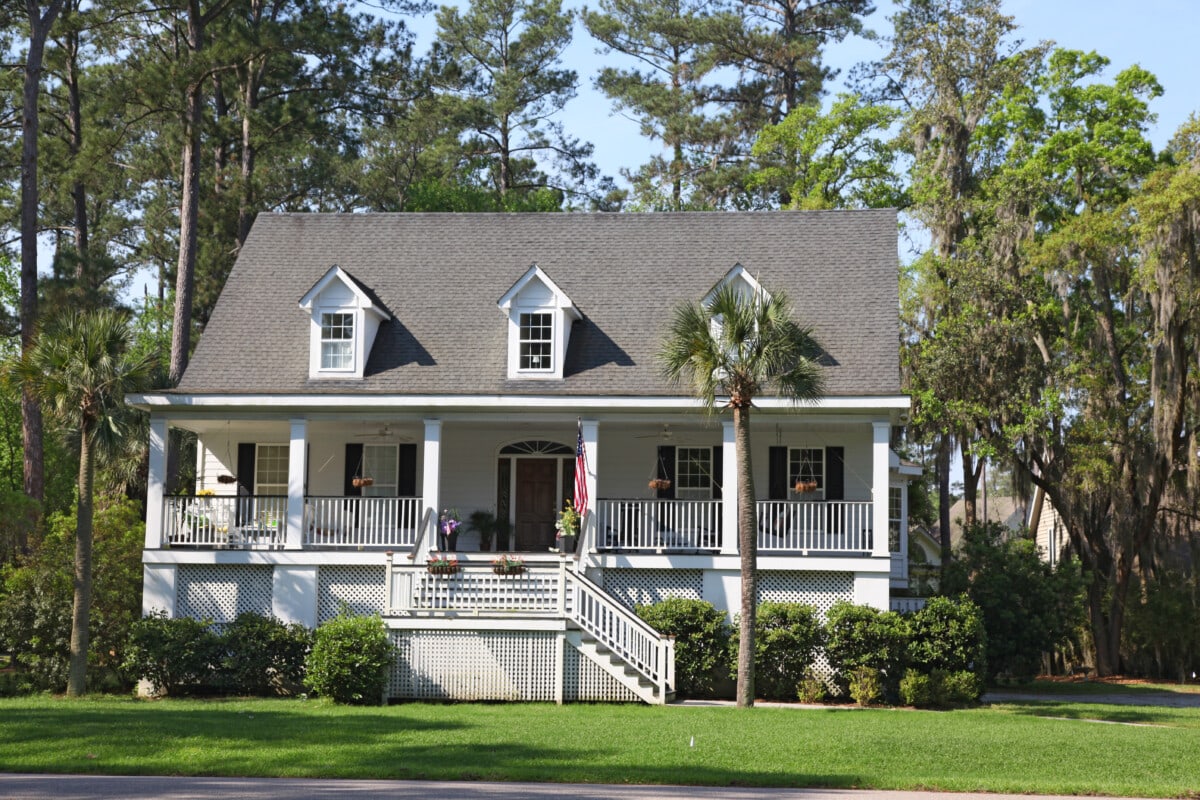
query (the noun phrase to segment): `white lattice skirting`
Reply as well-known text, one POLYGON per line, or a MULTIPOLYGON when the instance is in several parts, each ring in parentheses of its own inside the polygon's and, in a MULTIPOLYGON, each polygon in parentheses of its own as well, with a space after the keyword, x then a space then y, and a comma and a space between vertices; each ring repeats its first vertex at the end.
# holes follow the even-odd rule
POLYGON ((651 605, 670 598, 681 598, 691 600, 701 600, 703 595, 703 571, 696 569, 607 569, 603 577, 603 585, 606 591, 622 604, 631 609, 641 605, 651 605))
POLYGON ((360 615, 383 614, 386 598, 386 568, 382 566, 335 566, 320 566, 318 574, 318 624, 336 617, 344 605, 351 613, 360 615))
POLYGON ((494 700, 555 702, 556 647, 565 647, 563 698, 568 701, 636 702, 638 698, 560 638, 554 631, 393 631, 392 640, 399 651, 390 676, 389 695, 394 698, 425 700, 494 700))
POLYGON ((266 616, 272 615, 272 566, 222 565, 180 565, 176 585, 176 616, 208 619, 219 625, 232 622, 241 612, 252 612, 266 616))

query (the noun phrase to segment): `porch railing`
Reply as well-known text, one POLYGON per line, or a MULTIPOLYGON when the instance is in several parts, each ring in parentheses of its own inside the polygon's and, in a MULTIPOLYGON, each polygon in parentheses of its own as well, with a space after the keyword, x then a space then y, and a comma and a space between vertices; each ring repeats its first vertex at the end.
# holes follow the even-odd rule
POLYGON ((370 497, 310 496, 305 498, 305 510, 303 526, 303 546, 311 548, 376 547, 410 547, 415 544, 423 510, 422 500, 418 497, 370 497))
POLYGON ((287 496, 169 496, 164 498, 163 545, 223 549, 281 549, 285 543, 287 496))
POLYGON ((805 554, 816 552, 856 553, 872 551, 872 503, 855 501, 798 502, 794 501, 759 501, 757 505, 758 521, 758 551, 798 552, 805 554))
POLYGON ((598 519, 595 545, 598 550, 607 550, 716 551, 721 548, 721 500, 602 499, 597 503, 598 519))

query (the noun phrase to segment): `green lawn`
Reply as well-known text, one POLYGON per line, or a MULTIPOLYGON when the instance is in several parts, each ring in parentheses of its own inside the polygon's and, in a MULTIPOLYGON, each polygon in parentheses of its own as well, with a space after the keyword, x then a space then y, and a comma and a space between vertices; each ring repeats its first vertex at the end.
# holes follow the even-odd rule
POLYGON ((1193 796, 1200 784, 1200 709, 1122 707, 1041 701, 954 712, 834 709, 808 710, 596 705, 412 704, 356 709, 298 700, 157 701, 105 698, 77 701, 38 697, 0 700, 0 770, 41 772, 463 779, 962 790, 1033 793, 1193 796), (1104 719, 1138 725, 1097 724, 1104 719))

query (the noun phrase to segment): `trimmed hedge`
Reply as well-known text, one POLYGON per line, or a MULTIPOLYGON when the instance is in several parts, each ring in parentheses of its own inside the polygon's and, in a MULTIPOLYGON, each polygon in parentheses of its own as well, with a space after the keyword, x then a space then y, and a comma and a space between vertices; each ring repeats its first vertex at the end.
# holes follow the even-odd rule
POLYGON ((725 614, 708 602, 681 598, 670 598, 655 604, 637 607, 637 614, 660 633, 675 636, 675 658, 676 692, 678 696, 694 698, 715 696, 717 688, 729 675, 728 650, 731 634, 725 614))
POLYGON ((290 694, 303 682, 305 661, 312 646, 312 634, 308 629, 298 623, 286 624, 272 617, 267 617, 251 612, 244 612, 223 630, 222 641, 224 652, 222 663, 222 680, 233 693, 260 696, 279 694, 290 694))
POLYGON ((849 689, 851 675, 858 667, 876 670, 880 673, 884 694, 894 697, 905 665, 909 634, 907 619, 897 613, 841 601, 834 605, 828 614, 827 627, 826 654, 839 686, 846 693, 849 689))
POLYGON ((128 673, 151 683, 155 692, 174 695, 194 693, 203 687, 210 686, 219 667, 223 653, 222 638, 212 630, 212 620, 198 620, 185 617, 169 619, 163 611, 135 621, 132 625, 124 665, 128 673))
POLYGON ((318 627, 306 664, 305 684, 320 696, 331 698, 336 702, 351 704, 381 704, 395 652, 380 616, 358 616, 340 615, 318 627))
MULTIPOLYGON (((797 699, 800 684, 806 671, 813 663, 824 642, 825 630, 814 608, 808 605, 796 603, 763 602, 758 606, 755 629, 755 693, 764 699, 785 701, 797 699)), ((736 646, 738 635, 734 630, 730 654, 731 667, 736 675, 736 646)))

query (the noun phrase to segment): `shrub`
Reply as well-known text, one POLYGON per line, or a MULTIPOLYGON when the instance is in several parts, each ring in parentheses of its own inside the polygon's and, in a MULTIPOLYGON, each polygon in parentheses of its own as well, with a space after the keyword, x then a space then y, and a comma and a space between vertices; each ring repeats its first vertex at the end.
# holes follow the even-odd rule
POLYGON ((670 598, 655 604, 637 607, 637 614, 660 633, 676 636, 675 657, 676 693, 683 697, 709 697, 714 695, 718 684, 729 676, 728 650, 731 634, 725 615, 708 602, 678 598, 670 598))
POLYGON ((212 630, 210 620, 197 620, 185 617, 171 618, 160 612, 143 618, 133 623, 125 657, 124 668, 129 674, 149 681, 156 691, 173 695, 194 692, 202 687, 210 686, 222 655, 222 638, 212 630))
MULTIPOLYGON (((755 686, 757 695, 770 700, 791 700, 797 697, 798 683, 822 646, 824 630, 814 608, 805 604, 765 602, 758 606, 755 629, 755 686)), ((736 653, 737 633, 735 628, 731 638, 731 652, 736 653)), ((736 670, 736 656, 731 661, 736 670)))
POLYGON ((822 703, 826 699, 828 691, 825 681, 810 667, 805 672, 796 689, 798 698, 801 703, 810 704, 822 703))
POLYGON ((903 704, 920 708, 935 707, 933 680, 931 676, 914 669, 907 669, 899 685, 900 700, 903 704))
POLYGON ((305 660, 312 645, 311 633, 303 626, 295 623, 288 625, 276 619, 245 611, 225 628, 222 637, 224 656, 222 661, 223 677, 230 691, 240 694, 263 696, 289 692, 303 680, 305 660))
POLYGON ((852 671, 861 666, 879 671, 884 685, 894 691, 900 679, 905 660, 908 634, 908 627, 904 617, 893 612, 884 612, 869 606, 855 605, 843 601, 834 605, 829 613, 826 628, 826 654, 831 666, 837 673, 840 685, 846 688, 852 671))
POLYGON ((920 708, 941 708, 960 707, 977 703, 981 692, 981 683, 978 676, 972 671, 964 670, 949 672, 938 668, 927 674, 914 669, 908 669, 900 683, 900 695, 902 703, 920 708))
POLYGON ((939 669, 945 672, 972 671, 985 676, 986 652, 986 637, 981 609, 965 595, 957 599, 942 597, 931 598, 923 609, 909 616, 908 665, 927 674, 939 669))
POLYGON ((974 705, 978 703, 983 690, 983 683, 977 673, 971 671, 963 670, 947 673, 944 678, 944 696, 947 703, 954 706, 974 705))
POLYGON ((850 696, 858 705, 864 707, 878 702, 882 696, 883 687, 881 671, 869 667, 859 666, 850 671, 848 683, 850 696))
POLYGON ((374 704, 382 701, 387 682, 387 674, 394 657, 394 650, 380 616, 352 616, 344 613, 318 627, 306 664, 305 684, 318 694, 340 703, 357 704, 374 704))

